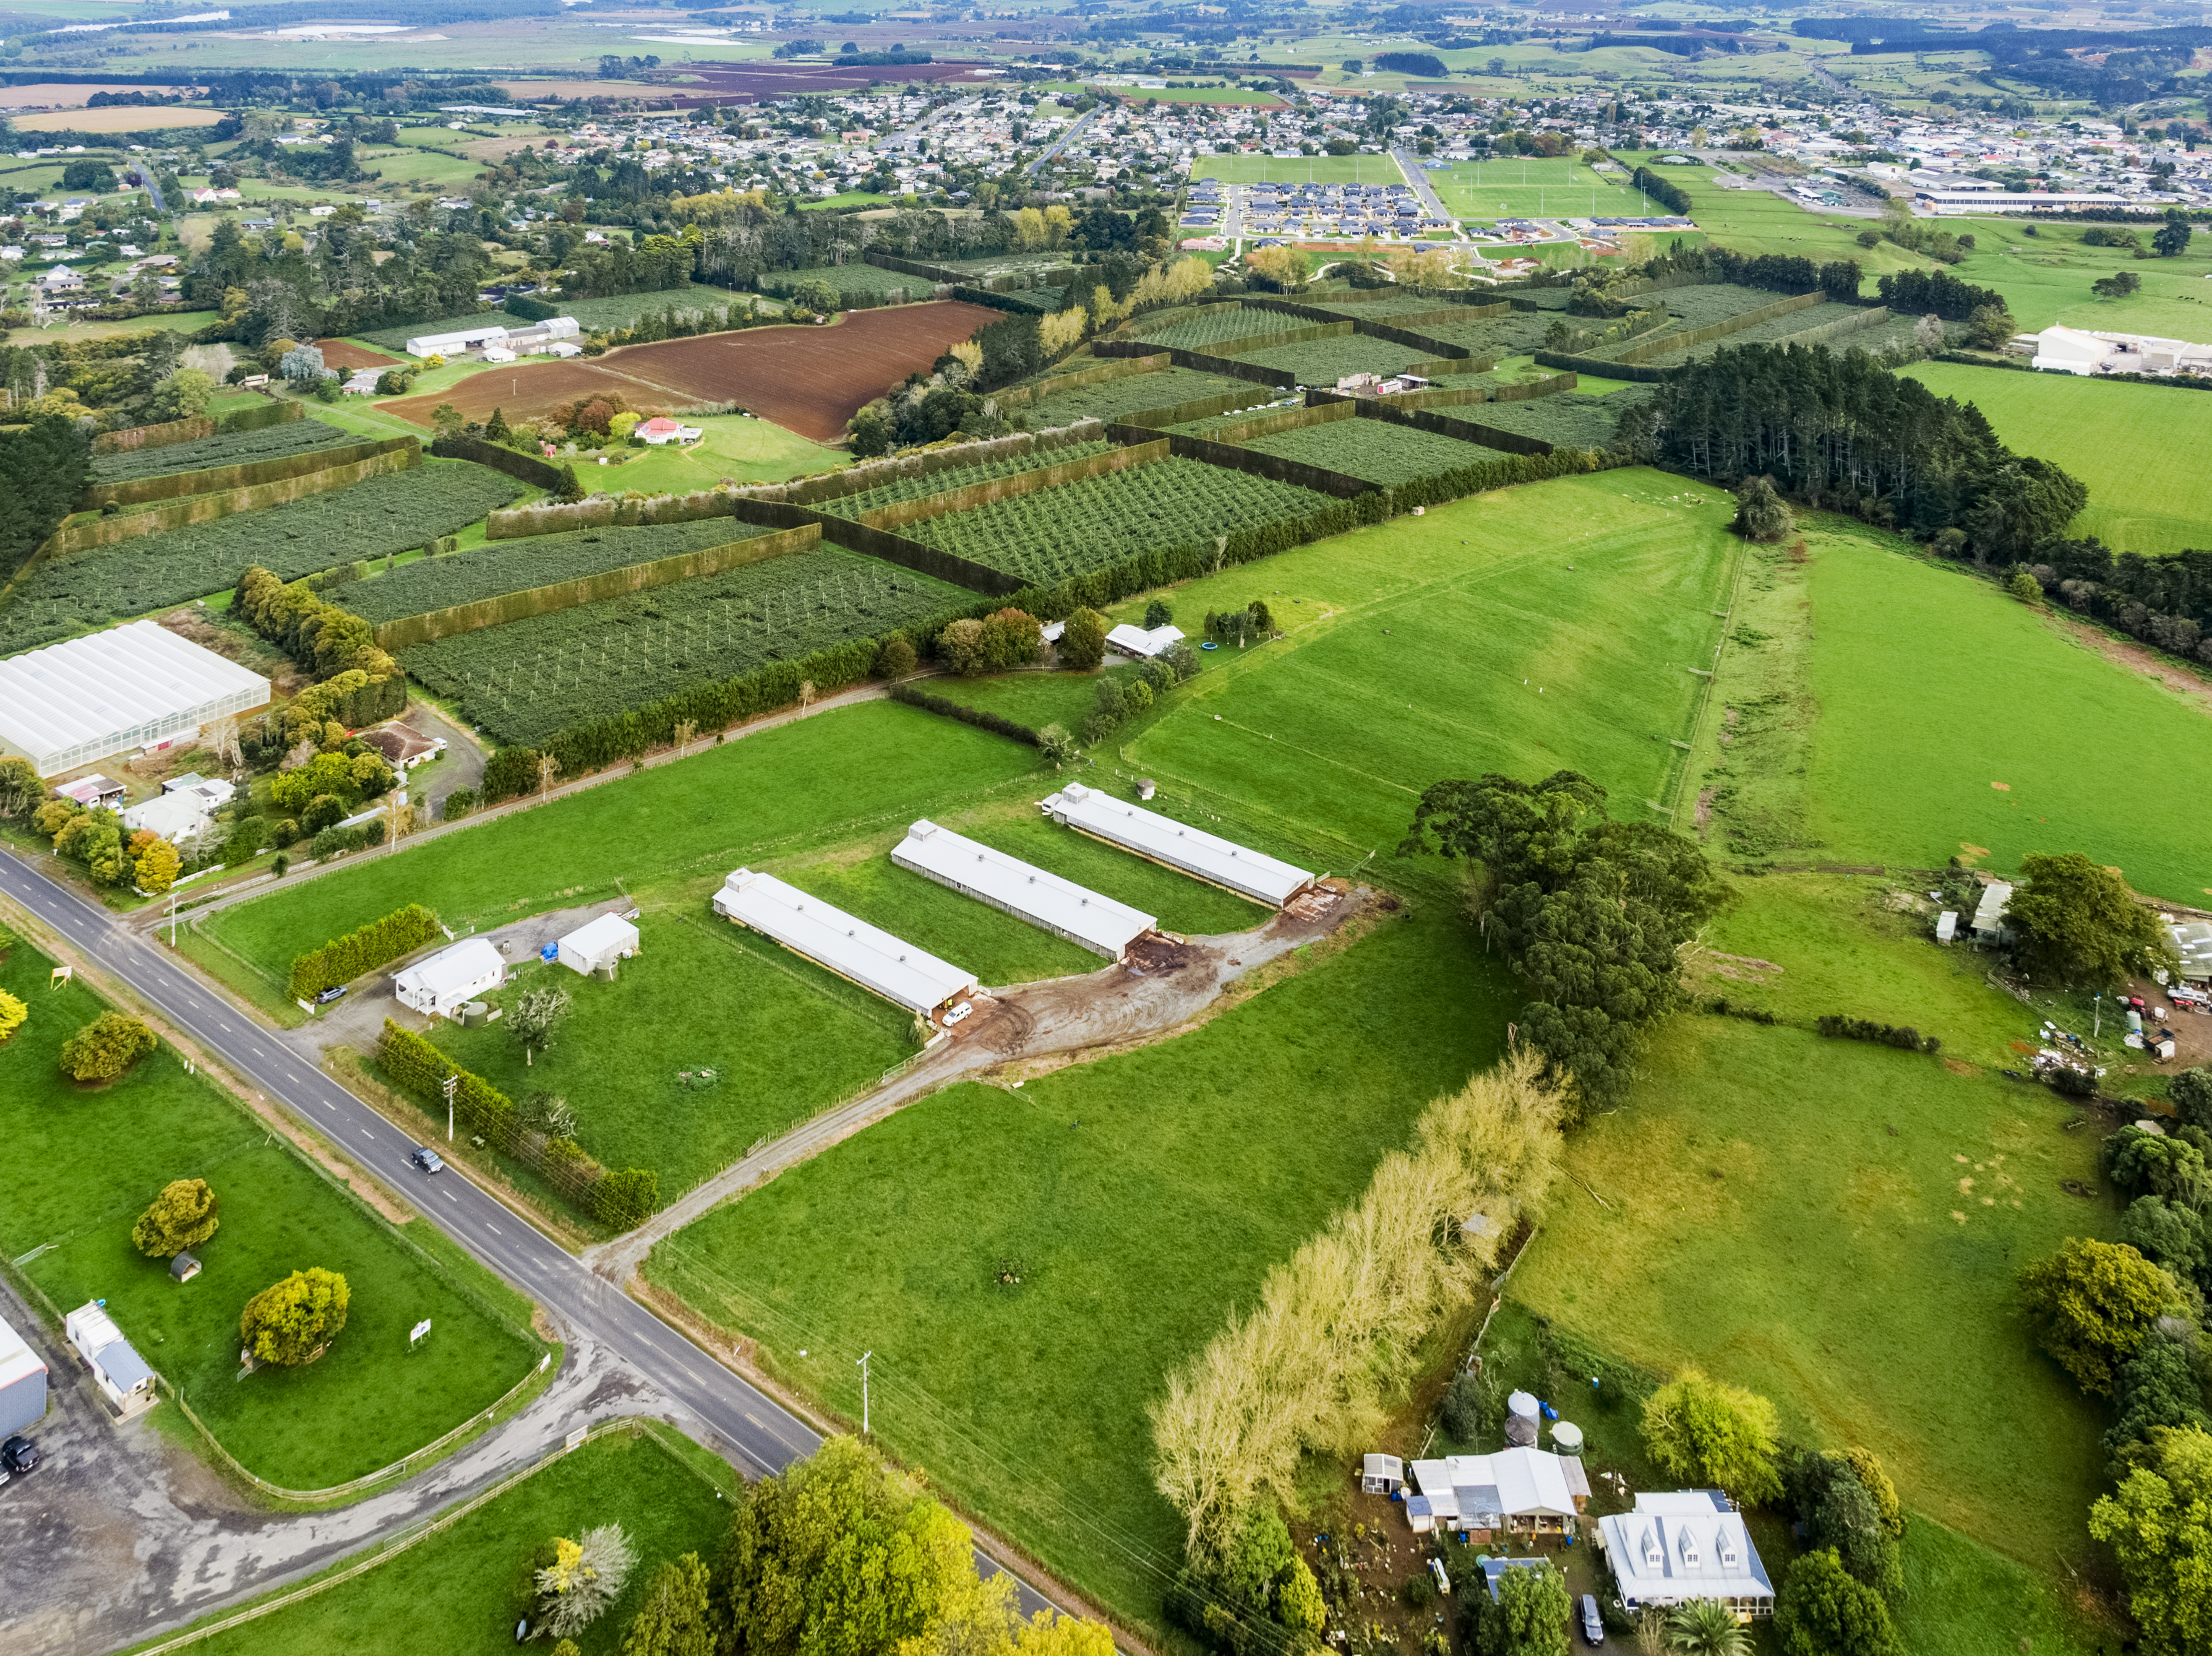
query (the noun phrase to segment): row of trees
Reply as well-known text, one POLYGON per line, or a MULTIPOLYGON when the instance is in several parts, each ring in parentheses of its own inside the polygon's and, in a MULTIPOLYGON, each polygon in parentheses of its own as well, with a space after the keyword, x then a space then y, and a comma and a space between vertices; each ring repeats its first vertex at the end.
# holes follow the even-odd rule
POLYGON ((295 998, 311 998, 325 989, 344 984, 431 942, 441 935, 441 929, 434 913, 422 904, 410 904, 294 959, 289 971, 289 992, 295 998))

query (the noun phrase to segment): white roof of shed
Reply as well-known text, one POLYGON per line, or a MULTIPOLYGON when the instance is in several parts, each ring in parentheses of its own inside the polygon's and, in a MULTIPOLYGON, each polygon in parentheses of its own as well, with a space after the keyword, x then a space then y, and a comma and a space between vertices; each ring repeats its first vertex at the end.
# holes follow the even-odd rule
POLYGON ((490 974, 503 974, 505 962, 496 946, 488 937, 472 937, 460 941, 409 968, 393 975, 394 983, 410 991, 426 991, 439 998, 490 974))
POLYGON ((770 875, 742 868, 732 872, 713 900, 715 911, 754 928, 779 943, 911 1010, 926 1013, 976 986, 975 977, 770 875))
POLYGON ((1313 873, 1079 784, 1072 784, 1040 803, 1043 811, 1079 828, 1241 893, 1279 906, 1313 880, 1313 873))
POLYGON ((3 1319, 0 1319, 0 1390, 11 1386, 31 1374, 46 1371, 46 1364, 15 1330, 3 1319))
POLYGON ((173 721, 244 695, 258 698, 240 707, 259 706, 269 699, 270 681, 149 621, 140 621, 0 660, 0 748, 21 753, 45 769, 41 760, 92 745, 111 753, 137 743, 133 732, 148 731, 173 721))
POLYGON ((611 947, 632 947, 638 942, 639 933, 636 926, 617 913, 608 913, 599 916, 558 940, 558 945, 569 948, 586 955, 595 955, 611 947))
POLYGON ((1077 940, 1112 959, 1119 959, 1129 943, 1155 927, 1158 919, 924 819, 912 824, 907 838, 892 852, 893 862, 929 877, 971 889, 1021 917, 1077 940))
POLYGON ((1539 1449, 1515 1447, 1490 1454, 1414 1461, 1412 1471, 1421 1493, 1429 1496, 1438 1516, 1461 1516, 1456 1492, 1462 1490, 1494 1490, 1500 1513, 1507 1517, 1575 1516, 1577 1510, 1571 1480, 1581 1478, 1580 1465, 1539 1449))

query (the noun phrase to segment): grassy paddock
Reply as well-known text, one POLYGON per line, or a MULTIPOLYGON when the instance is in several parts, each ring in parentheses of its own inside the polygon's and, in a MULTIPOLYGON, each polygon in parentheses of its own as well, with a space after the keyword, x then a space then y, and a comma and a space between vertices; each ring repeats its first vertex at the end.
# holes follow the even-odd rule
POLYGON ((1180 1548, 1181 1523, 1152 1488, 1146 1407, 1170 1368, 1203 1345, 1232 1306, 1249 1303, 1266 1272, 1364 1186, 1379 1151, 1401 1143, 1425 1102, 1496 1055, 1511 990, 1444 905, 1384 920, 1376 933, 1169 1043, 1030 1079, 1022 1090, 963 1084, 916 1105, 686 1229, 653 1254, 647 1271, 717 1321, 755 1336, 780 1375, 858 1419, 857 1356, 872 1349, 872 1424, 891 1449, 1067 1576, 1123 1612, 1152 1622, 1180 1548))
MULTIPOLYGON (((2089 486, 2089 503, 2070 527, 2075 535, 2096 535, 2116 550, 2166 555, 2212 540, 2212 409, 2199 409, 2204 394, 2159 386, 1937 363, 1921 363, 1904 372, 1936 392, 1978 405, 2009 448, 2056 463, 2089 486)), ((2206 310, 2198 328, 2212 334, 2212 309, 2206 310)))
POLYGON ((638 1553, 638 1564, 624 1592, 578 1642, 587 1656, 613 1656, 658 1565, 689 1551, 711 1562, 722 1545, 739 1482, 726 1464, 657 1425, 604 1435, 556 1459, 454 1525, 347 1582, 210 1638, 193 1647, 211 1656, 289 1656, 301 1651, 342 1649, 365 1656, 408 1656, 428 1647, 452 1656, 513 1650, 514 1623, 532 1611, 531 1573, 558 1536, 572 1538, 598 1524, 619 1523, 638 1553))
POLYGON ((79 1089, 58 1073, 61 1042, 107 1008, 88 987, 75 983, 48 992, 46 957, 19 943, 0 967, 0 984, 32 1006, 32 1018, 0 1053, 0 1130, 21 1159, 0 1210, 0 1247, 15 1259, 44 1248, 24 1271, 60 1310, 101 1297, 143 1356, 183 1392, 228 1450, 252 1471, 284 1487, 314 1489, 356 1477, 398 1459, 483 1410, 527 1374, 540 1349, 490 1313, 528 1316, 485 1272, 457 1256, 434 1258, 338 1189, 164 1047, 106 1089, 79 1089), (238 1318, 246 1299, 293 1271, 313 1264, 341 1271, 352 1290, 348 1325, 319 1362, 298 1370, 265 1369, 237 1381, 238 1318), (170 1179, 206 1177, 222 1203, 221 1228, 201 1251, 202 1275, 181 1289, 130 1243, 131 1224, 170 1179), (410 1354, 407 1329, 424 1316, 435 1323, 431 1338, 410 1354))
POLYGON ((1242 155, 1202 156, 1193 161, 1190 176, 1194 179, 1213 179, 1226 183, 1369 183, 1389 185, 1407 183, 1402 168, 1389 155, 1314 156, 1286 159, 1242 155))
POLYGON ((2072 1112, 2052 1095, 1985 1074, 1956 1075, 1939 1059, 1721 1018, 1686 1017, 1654 1040, 1633 1106, 1594 1120, 1571 1140, 1569 1165, 1577 1180, 1516 1278, 1516 1291, 1538 1310, 1659 1373, 1693 1362, 1775 1398, 1790 1436, 1827 1444, 1863 1443, 1882 1455, 1907 1503, 2040 1570, 2056 1552, 2080 1562, 2087 1550, 2082 1519, 2100 1483, 2100 1421, 2061 1369, 2039 1356, 2010 1292, 2013 1272, 2071 1234, 2111 1235, 2118 1219, 2111 1204, 2063 1194, 2059 1180, 2097 1180, 2094 1135, 2061 1131, 2072 1112))

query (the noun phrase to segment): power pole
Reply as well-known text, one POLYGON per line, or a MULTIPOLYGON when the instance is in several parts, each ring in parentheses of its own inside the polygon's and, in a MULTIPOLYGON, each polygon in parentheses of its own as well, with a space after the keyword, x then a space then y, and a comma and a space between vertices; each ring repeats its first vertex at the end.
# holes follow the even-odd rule
POLYGON ((448 1076, 442 1084, 441 1089, 448 1106, 448 1140, 450 1145, 454 1137, 454 1105, 458 1085, 458 1073, 448 1076))
POLYGON ((856 1363, 863 1370, 863 1435, 864 1439, 869 1435, 869 1362, 872 1354, 872 1350, 866 1353, 856 1363))

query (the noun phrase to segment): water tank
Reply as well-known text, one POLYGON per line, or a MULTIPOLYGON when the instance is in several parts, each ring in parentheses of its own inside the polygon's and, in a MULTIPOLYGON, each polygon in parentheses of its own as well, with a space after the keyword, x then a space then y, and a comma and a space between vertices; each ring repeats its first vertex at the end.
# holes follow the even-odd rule
POLYGON ((1505 1420, 1504 1435, 1509 1447, 1534 1447, 1538 1443, 1539 1428, 1537 1421, 1534 1417, 1510 1412, 1505 1420))
POLYGON ((489 1014, 489 1004, 483 1001, 473 1001, 464 1004, 461 1020, 464 1028, 477 1028, 485 1025, 489 1014))
POLYGON ((1571 1422, 1559 1420, 1552 1428, 1553 1447, 1560 1456, 1579 1458, 1583 1446, 1583 1435, 1581 1429, 1571 1422))
POLYGON ((1507 1402, 1509 1413, 1534 1422, 1540 1416, 1540 1406, 1539 1401, 1534 1395, 1524 1391, 1516 1390, 1510 1394, 1507 1402))

